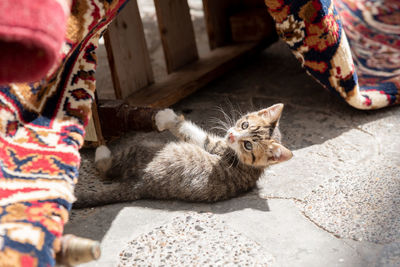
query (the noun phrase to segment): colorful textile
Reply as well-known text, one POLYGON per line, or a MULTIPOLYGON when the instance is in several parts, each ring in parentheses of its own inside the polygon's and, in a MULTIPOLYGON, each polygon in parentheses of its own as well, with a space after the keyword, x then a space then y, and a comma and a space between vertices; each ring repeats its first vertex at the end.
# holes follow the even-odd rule
POLYGON ((74 200, 73 190, 77 180, 80 158, 78 149, 83 145, 84 127, 88 123, 95 87, 94 73, 96 64, 96 56, 94 52, 100 35, 107 25, 116 14, 125 0, 77 0, 73 2, 62 51, 62 61, 60 66, 41 81, 28 84, 14 84, 0 87, 0 266, 54 266, 54 253, 59 249, 60 243, 59 238, 68 219, 68 213, 74 200))
POLYGON ((400 34, 400 2, 396 0, 338 0, 334 1, 326 0, 265 0, 268 9, 276 23, 276 27, 280 35, 303 65, 307 71, 311 75, 324 86, 341 97, 351 105, 359 109, 375 109, 400 103, 400 34))
POLYGON ((67 19, 70 11, 70 0, 43 0, 39 1, 25 0, 1 0, 0 6, 0 84, 4 84, 15 82, 37 81, 45 76, 52 66, 58 65, 60 58, 60 50, 64 41, 64 37, 67 19))
MULTIPOLYGON (((75 0, 73 2, 61 51, 61 63, 46 75, 45 79, 32 83, 16 83, 0 87, 0 266, 54 266, 54 254, 59 248, 61 234, 74 198, 73 192, 77 179, 80 158, 78 149, 83 145, 84 128, 88 121, 95 88, 94 74, 96 63, 95 50, 99 36, 126 0, 75 0)), ((275 20, 279 33, 310 74, 326 87, 345 99, 350 105, 362 109, 373 109, 399 103, 399 9, 397 1, 338 0, 335 7, 330 0, 266 0, 269 11, 275 20)), ((24 2, 33 4, 39 1, 14 0, 24 2)), ((0 41, 3 35, 0 18, 0 41)), ((48 44, 51 51, 57 46, 48 44)), ((68 1, 54 0, 54 4, 68 1)), ((0 5, 12 1, 0 1, 0 5)), ((48 35, 58 34, 58 30, 48 35)))

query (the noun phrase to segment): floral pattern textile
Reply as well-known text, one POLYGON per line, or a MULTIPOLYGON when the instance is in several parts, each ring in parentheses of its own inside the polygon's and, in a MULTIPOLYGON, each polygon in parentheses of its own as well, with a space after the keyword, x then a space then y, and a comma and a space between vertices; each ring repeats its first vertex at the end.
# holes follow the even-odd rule
POLYGON ((400 103, 400 2, 396 0, 289 0, 265 0, 269 12, 275 20, 277 31, 306 69, 308 73, 324 86, 341 97, 351 105, 359 109, 376 109, 400 103))
MULTIPOLYGON (((73 191, 76 183, 80 161, 79 148, 83 145, 84 129, 90 116, 95 87, 96 48, 99 36, 127 0, 74 0, 67 26, 62 63, 51 71, 42 81, 28 84, 12 84, 0 87, 0 266, 54 266, 54 253, 60 249, 60 238, 74 198, 73 191)), ((396 0, 296 0, 264 0, 276 23, 276 27, 281 36, 309 73, 323 85, 355 107, 361 109, 375 109, 399 103, 400 73, 400 2, 396 0)))
POLYGON ((121 7, 125 0, 74 0, 72 6, 62 52, 63 60, 59 67, 51 71, 46 78, 39 82, 28 84, 12 84, 0 87, 0 266, 54 266, 54 255, 60 248, 60 239, 64 225, 68 219, 68 213, 74 200, 73 190, 76 183, 80 160, 79 149, 83 144, 84 128, 91 114, 91 106, 94 95, 95 85, 94 73, 96 64, 95 50, 100 35, 121 7))

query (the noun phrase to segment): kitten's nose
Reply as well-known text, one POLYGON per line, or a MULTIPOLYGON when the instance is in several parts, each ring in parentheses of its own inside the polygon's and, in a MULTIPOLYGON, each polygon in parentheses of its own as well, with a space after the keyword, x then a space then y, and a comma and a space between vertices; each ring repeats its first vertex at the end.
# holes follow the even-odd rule
POLYGON ((234 143, 235 142, 235 138, 233 134, 231 133, 230 132, 228 138, 231 143, 234 143))

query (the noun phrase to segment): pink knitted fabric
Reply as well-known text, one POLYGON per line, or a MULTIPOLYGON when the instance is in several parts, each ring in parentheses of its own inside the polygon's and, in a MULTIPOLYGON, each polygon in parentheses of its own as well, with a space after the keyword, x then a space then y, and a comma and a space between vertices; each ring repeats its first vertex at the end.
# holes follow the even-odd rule
POLYGON ((39 80, 44 77, 55 64, 59 63, 61 47, 64 41, 67 20, 70 10, 70 0, 0 0, 0 84, 5 84, 13 82, 30 82, 39 80))

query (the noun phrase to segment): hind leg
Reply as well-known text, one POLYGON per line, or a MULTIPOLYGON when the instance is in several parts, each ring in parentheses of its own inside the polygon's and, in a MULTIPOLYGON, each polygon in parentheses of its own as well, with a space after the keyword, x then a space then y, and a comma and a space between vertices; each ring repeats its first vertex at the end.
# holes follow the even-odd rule
POLYGON ((106 178, 106 177, 105 173, 110 169, 112 162, 112 155, 110 150, 105 145, 101 145, 96 149, 95 156, 95 165, 97 170, 101 173, 102 177, 102 178, 106 178))

